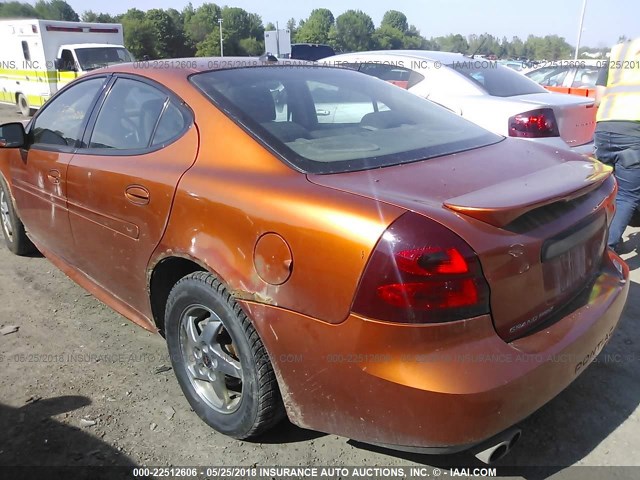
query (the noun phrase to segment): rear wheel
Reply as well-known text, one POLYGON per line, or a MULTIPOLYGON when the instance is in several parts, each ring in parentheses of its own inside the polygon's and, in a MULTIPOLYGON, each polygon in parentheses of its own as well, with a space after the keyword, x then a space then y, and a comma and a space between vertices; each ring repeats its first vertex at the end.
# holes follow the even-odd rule
POLYGON ((0 219, 2 226, 2 230, 5 242, 10 251, 17 255, 26 255, 34 252, 36 248, 26 235, 25 227, 18 216, 14 208, 8 188, 4 181, 0 179, 0 219))
POLYGON ((173 367, 182 390, 194 411, 209 425, 220 432, 239 439, 248 438, 263 433, 281 420, 285 413, 274 372, 265 349, 252 324, 221 283, 212 275, 206 272, 195 272, 183 278, 173 287, 167 303, 165 319, 165 333, 173 367))
POLYGON ((30 117, 35 113, 35 109, 31 108, 27 99, 24 94, 18 94, 17 101, 17 105, 22 115, 26 117, 30 117))

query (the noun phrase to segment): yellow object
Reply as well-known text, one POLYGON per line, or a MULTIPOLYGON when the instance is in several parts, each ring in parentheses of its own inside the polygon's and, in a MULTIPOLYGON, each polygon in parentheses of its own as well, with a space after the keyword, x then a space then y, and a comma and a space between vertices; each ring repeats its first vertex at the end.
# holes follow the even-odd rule
POLYGON ((600 104, 597 115, 597 121, 640 121, 640 37, 632 41, 615 45, 611 51, 607 88, 600 104))

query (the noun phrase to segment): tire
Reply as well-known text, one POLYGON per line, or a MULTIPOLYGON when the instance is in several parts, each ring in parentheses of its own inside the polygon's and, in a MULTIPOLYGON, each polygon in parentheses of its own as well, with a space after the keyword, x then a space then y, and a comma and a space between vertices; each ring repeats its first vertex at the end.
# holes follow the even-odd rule
POLYGON ((29 116, 33 115, 34 109, 31 109, 29 105, 28 101, 24 94, 20 93, 17 98, 17 105, 22 115, 26 117, 31 117, 29 116))
POLYGON ((3 179, 0 179, 0 222, 5 242, 10 251, 17 255, 27 255, 36 251, 36 248, 27 236, 24 226, 17 214, 15 210, 9 190, 3 179))
POLYGON ((245 439, 262 434, 275 425, 285 417, 285 411, 275 375, 266 351, 253 325, 219 280, 209 272, 195 272, 179 280, 170 292, 166 308, 165 321, 165 333, 174 372, 185 396, 193 409, 202 420, 217 431, 238 439, 245 439))

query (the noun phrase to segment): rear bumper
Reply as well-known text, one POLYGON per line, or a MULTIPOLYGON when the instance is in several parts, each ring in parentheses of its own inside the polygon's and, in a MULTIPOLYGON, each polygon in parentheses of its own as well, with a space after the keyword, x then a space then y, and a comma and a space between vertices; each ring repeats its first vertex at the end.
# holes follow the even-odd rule
POLYGON ((628 292, 628 267, 611 251, 594 284, 572 311, 546 328, 507 344, 496 334, 489 315, 447 324, 423 326, 394 325, 371 321, 352 314, 343 324, 332 325, 273 307, 245 302, 243 306, 253 320, 272 359, 290 420, 299 426, 405 450, 428 449, 436 453, 455 451, 480 443, 524 419, 563 390, 593 361, 612 335, 622 312, 628 292))

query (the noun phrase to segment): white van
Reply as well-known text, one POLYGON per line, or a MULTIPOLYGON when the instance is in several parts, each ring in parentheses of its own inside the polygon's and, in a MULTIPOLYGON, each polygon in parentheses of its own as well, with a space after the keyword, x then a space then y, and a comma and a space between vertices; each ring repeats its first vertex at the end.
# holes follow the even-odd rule
POLYGON ((0 42, 3 52, 0 62, 0 102, 17 105, 24 116, 32 115, 52 95, 60 88, 72 80, 90 70, 111 64, 134 61, 133 57, 124 47, 123 29, 121 24, 58 21, 34 19, 0 20, 0 42))

